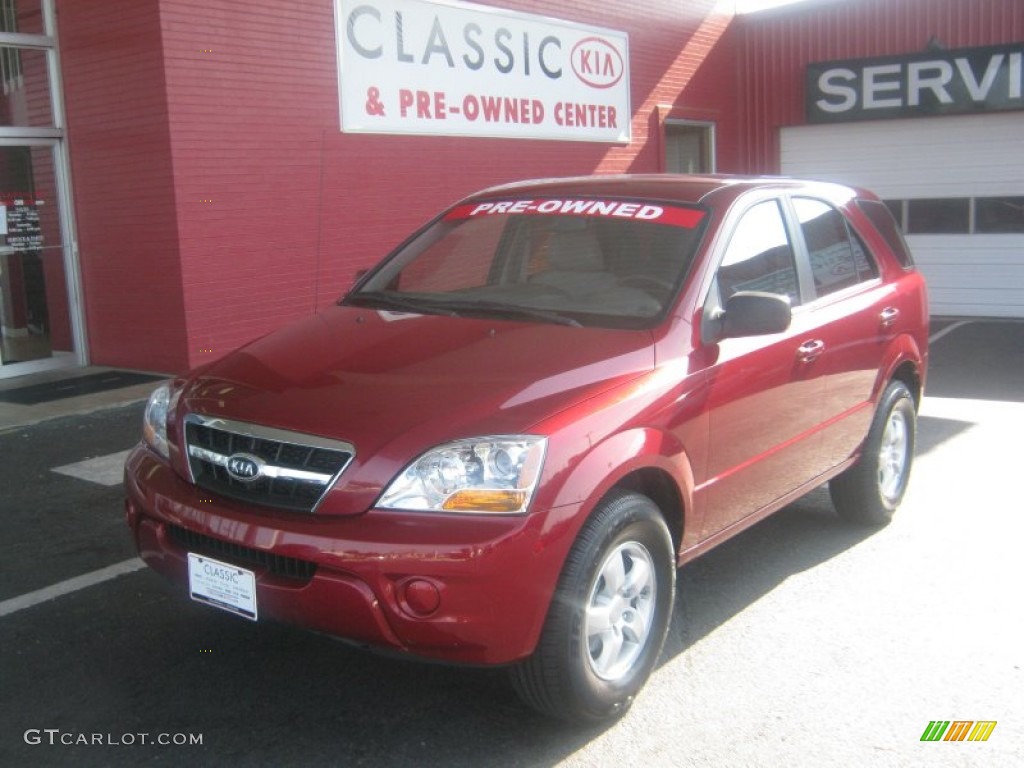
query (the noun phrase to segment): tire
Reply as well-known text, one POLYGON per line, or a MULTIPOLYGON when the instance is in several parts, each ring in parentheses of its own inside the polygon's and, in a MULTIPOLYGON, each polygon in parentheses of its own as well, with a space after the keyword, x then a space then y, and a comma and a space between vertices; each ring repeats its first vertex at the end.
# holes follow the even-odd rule
POLYGON ((883 526, 890 522, 906 491, 912 465, 916 440, 916 414, 914 400, 907 386, 899 381, 891 381, 884 391, 863 448, 862 454, 857 463, 832 480, 829 485, 833 505, 841 517, 857 524, 883 526))
POLYGON ((623 715, 654 669, 667 633, 674 599, 676 567, 672 538, 657 506, 649 498, 635 493, 615 492, 601 502, 582 529, 566 559, 537 648, 532 656, 510 669, 513 686, 527 704, 544 714, 573 722, 595 722, 623 715))

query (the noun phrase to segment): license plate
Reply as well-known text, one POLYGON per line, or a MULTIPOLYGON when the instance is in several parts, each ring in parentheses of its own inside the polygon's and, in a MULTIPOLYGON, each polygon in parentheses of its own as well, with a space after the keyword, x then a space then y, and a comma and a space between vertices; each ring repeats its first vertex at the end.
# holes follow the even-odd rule
POLYGON ((190 595, 193 600, 222 609, 254 621, 257 619, 255 576, 253 572, 203 556, 188 553, 190 595))

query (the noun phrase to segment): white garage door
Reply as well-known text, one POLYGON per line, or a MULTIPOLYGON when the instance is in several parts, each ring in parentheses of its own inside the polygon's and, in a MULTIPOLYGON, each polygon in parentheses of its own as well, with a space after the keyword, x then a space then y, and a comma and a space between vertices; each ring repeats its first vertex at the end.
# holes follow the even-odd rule
POLYGON ((929 284, 933 315, 1007 317, 1024 317, 1024 111, 994 114, 851 123, 783 128, 781 135, 781 167, 783 174, 843 182, 871 189, 900 212, 910 247, 929 284))

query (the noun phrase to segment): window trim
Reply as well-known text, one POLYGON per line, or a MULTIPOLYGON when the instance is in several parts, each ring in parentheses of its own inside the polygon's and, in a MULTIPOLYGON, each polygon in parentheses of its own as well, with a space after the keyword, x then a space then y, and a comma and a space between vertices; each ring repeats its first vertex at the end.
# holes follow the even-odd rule
POLYGON ((685 126, 698 127, 707 129, 707 148, 710 170, 706 173, 718 173, 717 157, 718 149, 717 124, 716 115, 706 111, 690 109, 683 109, 665 105, 657 106, 658 128, 657 138, 659 143, 658 152, 659 172, 668 173, 667 151, 668 132, 672 126, 685 126))
POLYGON ((1024 198, 1024 194, 1013 194, 987 195, 961 195, 947 198, 935 197, 920 198, 904 197, 883 198, 882 202, 892 209, 898 205, 902 215, 896 219, 902 235, 914 237, 927 236, 943 236, 948 237, 981 235, 988 236, 1019 236, 1024 233, 1024 225, 1019 231, 980 231, 978 224, 978 204, 982 201, 986 201, 1024 198), (910 204, 923 200, 966 200, 968 204, 968 226, 967 231, 951 232, 927 231, 913 232, 909 231, 910 204))
POLYGON ((662 136, 663 142, 662 161, 665 172, 682 173, 689 173, 685 172, 668 170, 668 148, 671 130, 673 128, 690 128, 702 130, 701 140, 702 151, 706 156, 707 169, 693 172, 695 174, 715 174, 717 169, 716 154, 716 138, 715 123, 702 121, 674 119, 668 119, 662 123, 662 136))

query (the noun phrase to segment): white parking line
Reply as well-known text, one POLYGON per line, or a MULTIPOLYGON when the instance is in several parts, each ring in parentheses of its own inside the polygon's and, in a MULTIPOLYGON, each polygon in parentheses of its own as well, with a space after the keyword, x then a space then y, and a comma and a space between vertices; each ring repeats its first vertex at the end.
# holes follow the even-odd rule
POLYGON ((126 450, 54 468, 51 471, 107 486, 115 486, 122 483, 124 463, 131 449, 126 450))
POLYGON ((955 322, 932 335, 929 339, 929 343, 933 344, 940 339, 957 329, 973 321, 963 320, 955 322))
POLYGON ((140 558, 133 558, 110 566, 13 598, 0 602, 0 618, 22 610, 86 588, 144 568, 145 564, 140 558))

